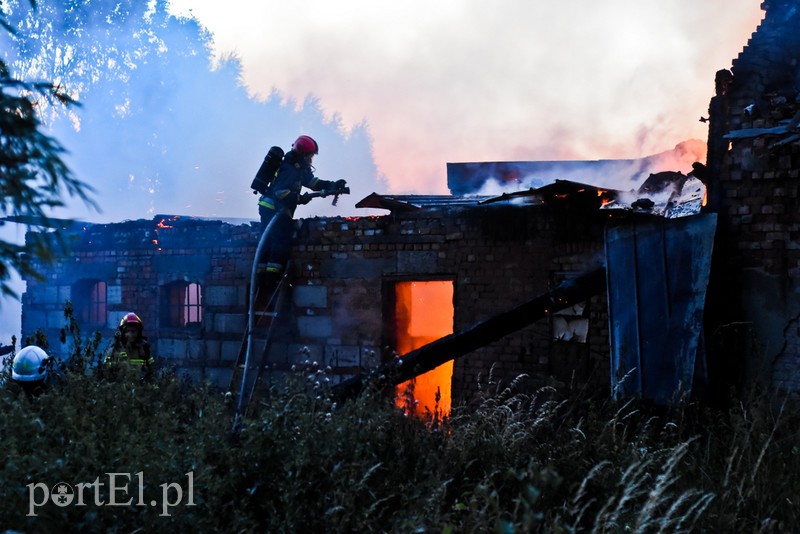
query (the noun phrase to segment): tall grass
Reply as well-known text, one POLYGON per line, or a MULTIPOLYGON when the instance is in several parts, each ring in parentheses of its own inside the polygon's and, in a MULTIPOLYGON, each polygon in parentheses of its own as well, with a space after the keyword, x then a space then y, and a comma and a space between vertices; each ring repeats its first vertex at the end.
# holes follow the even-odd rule
MULTIPOLYGON (((635 400, 619 403, 606 399, 576 399, 548 387, 529 392, 527 376, 505 384, 489 376, 481 380, 478 399, 468 406, 455 406, 450 417, 425 420, 405 416, 388 395, 370 390, 354 400, 338 403, 323 389, 325 370, 301 369, 288 379, 265 386, 236 435, 230 433, 234 407, 224 392, 183 382, 173 373, 164 371, 154 384, 99 379, 88 372, 67 372, 59 386, 31 399, 7 386, 0 393, 0 424, 4 454, 0 456, 0 525, 7 529, 29 532, 63 529, 90 532, 126 532, 176 528, 180 531, 277 532, 788 532, 800 530, 797 506, 800 501, 798 411, 794 403, 757 395, 724 412, 688 403, 669 410, 635 400), (29 484, 40 483, 109 481, 106 473, 142 473, 146 497, 160 501, 163 483, 181 484, 186 498, 188 472, 193 476, 193 505, 178 504, 163 516, 161 506, 137 506, 136 476, 129 481, 134 503, 123 506, 95 505, 93 495, 85 506, 44 504, 30 517, 29 484)), ((84 361, 92 361, 94 340, 79 345, 84 361)), ((101 503, 110 501, 108 483, 98 493, 101 503)))

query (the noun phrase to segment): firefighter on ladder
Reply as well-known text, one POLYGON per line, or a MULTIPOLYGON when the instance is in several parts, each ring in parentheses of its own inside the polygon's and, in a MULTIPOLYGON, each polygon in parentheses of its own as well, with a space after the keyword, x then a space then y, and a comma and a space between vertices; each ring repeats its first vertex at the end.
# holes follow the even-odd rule
POLYGON ((329 181, 314 177, 313 157, 318 153, 318 143, 308 135, 301 135, 293 143, 290 151, 286 153, 274 180, 258 201, 262 234, 272 220, 276 217, 267 245, 267 250, 258 261, 257 270, 259 277, 261 299, 267 299, 283 274, 289 255, 292 233, 292 225, 294 213, 298 205, 307 203, 310 199, 300 194, 303 187, 316 191, 328 191, 341 190, 346 187, 346 180, 329 181))

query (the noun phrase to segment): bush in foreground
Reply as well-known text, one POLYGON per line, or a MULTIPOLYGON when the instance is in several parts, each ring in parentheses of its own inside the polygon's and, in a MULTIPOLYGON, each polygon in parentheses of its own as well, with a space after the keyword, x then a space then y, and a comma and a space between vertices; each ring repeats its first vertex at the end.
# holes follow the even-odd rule
POLYGON ((320 377, 301 374, 266 390, 236 435, 232 435, 232 405, 219 391, 183 383, 175 375, 163 375, 156 384, 110 382, 71 372, 57 388, 31 400, 7 387, 0 391, 0 413, 4 452, 0 465, 0 523, 6 528, 29 532, 57 529, 121 532, 169 528, 239 532, 359 531, 378 532, 586 532, 791 531, 800 527, 795 505, 800 497, 800 484, 792 474, 800 467, 797 416, 787 407, 756 403, 723 413, 692 406, 666 412, 635 401, 619 405, 610 401, 580 407, 544 389, 536 395, 516 394, 514 385, 484 384, 481 401, 436 424, 404 416, 385 396, 369 393, 340 405, 312 386, 320 377), (61 507, 52 499, 58 498, 58 482, 70 484, 73 501, 61 507))

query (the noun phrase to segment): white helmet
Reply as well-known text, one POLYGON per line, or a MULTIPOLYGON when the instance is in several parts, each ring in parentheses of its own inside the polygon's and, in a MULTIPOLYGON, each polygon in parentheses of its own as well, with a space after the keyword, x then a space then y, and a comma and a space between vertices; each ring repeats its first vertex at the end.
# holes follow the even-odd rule
POLYGON ((12 378, 17 381, 24 382, 31 382, 45 379, 47 375, 47 363, 49 358, 46 352, 38 346, 30 345, 23 348, 15 355, 12 366, 12 378))

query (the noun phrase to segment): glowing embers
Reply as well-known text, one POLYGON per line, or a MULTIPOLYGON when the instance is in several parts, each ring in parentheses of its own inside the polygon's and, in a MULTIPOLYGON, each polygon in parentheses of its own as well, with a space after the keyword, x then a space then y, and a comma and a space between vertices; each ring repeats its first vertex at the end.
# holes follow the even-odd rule
POLYGON ((151 240, 152 244, 156 246, 158 251, 162 250, 158 238, 158 234, 159 230, 164 229, 169 229, 174 227, 169 223, 176 221, 180 217, 178 216, 169 217, 161 218, 154 229, 154 233, 155 237, 151 240))
MULTIPOLYGON (((398 354, 402 355, 447 335, 453 333, 453 281, 413 281, 411 282, 399 282, 395 284, 396 350, 398 354)), ((451 404, 451 387, 453 364, 452 360, 397 386, 396 404, 408 413, 423 416, 428 412, 433 413, 437 409, 440 416, 449 415, 451 404)))

